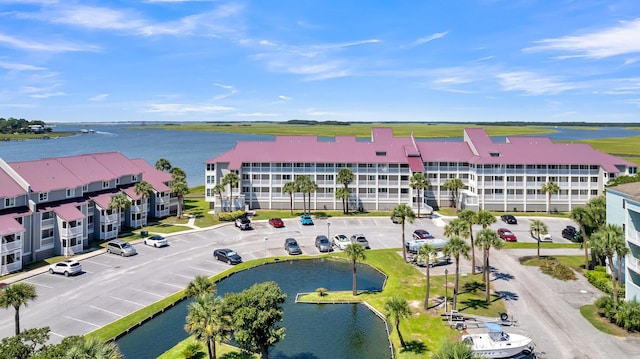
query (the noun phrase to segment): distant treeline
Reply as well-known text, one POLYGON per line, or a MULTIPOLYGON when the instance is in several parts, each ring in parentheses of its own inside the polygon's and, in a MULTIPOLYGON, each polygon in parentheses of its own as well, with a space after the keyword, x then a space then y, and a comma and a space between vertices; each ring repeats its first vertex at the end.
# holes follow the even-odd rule
POLYGON ((23 119, 18 119, 11 117, 7 119, 0 117, 0 133, 5 134, 22 133, 45 132, 51 132, 51 128, 47 126, 45 122, 36 120, 30 121, 23 119))
POLYGON ((349 122, 331 121, 320 121, 322 122, 311 120, 305 120, 293 119, 295 120, 290 120, 284 123, 287 123, 285 124, 304 125, 334 125, 345 126, 349 126, 350 124, 349 122))

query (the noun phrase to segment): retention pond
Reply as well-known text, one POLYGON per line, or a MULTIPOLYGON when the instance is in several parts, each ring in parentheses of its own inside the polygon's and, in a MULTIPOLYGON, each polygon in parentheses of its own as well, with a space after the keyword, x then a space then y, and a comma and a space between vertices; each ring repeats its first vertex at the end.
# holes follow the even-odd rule
MULTIPOLYGON (((320 287, 333 291, 350 290, 352 285, 352 265, 345 261, 311 259, 307 260, 286 261, 260 266, 237 273, 217 283, 217 293, 221 296, 229 292, 239 292, 256 283, 275 281, 288 296, 283 306, 285 320, 280 324, 286 328, 286 337, 270 349, 270 358, 279 359, 331 359, 338 358, 389 359, 391 355, 385 323, 367 307, 361 304, 295 304, 295 294, 302 292, 311 292, 320 287)), ((184 327, 188 303, 192 300, 188 299, 167 310, 121 338, 117 342, 126 359, 147 359, 155 358, 188 337, 184 327)), ((370 266, 358 264, 358 290, 378 291, 382 289, 385 279, 384 275, 370 266)))

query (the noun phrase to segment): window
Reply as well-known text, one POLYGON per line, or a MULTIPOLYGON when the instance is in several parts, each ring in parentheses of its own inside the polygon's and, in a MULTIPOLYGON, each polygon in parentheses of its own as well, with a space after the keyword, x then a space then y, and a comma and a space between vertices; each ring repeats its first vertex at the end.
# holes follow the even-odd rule
POLYGON ((109 188, 109 181, 103 181, 102 184, 102 188, 104 189, 109 188))
POLYGON ((376 151, 376 156, 386 156, 386 151, 376 151))
POLYGON ((138 179, 137 175, 132 175, 131 178, 131 182, 137 182, 138 180, 138 179))
POLYGON ((47 201, 48 199, 48 193, 46 192, 42 192, 44 193, 39 193, 39 201, 42 202, 47 201))
POLYGON ((490 152, 490 156, 493 157, 500 157, 500 153, 498 152, 490 152))
POLYGON ((48 228, 50 229, 43 229, 41 232, 41 247, 52 246, 53 246, 54 236, 54 232, 53 228, 48 228))
POLYGON ((380 180, 387 180, 388 178, 388 176, 386 175, 379 175, 378 178, 380 180))
POLYGON ((592 177, 591 178, 591 182, 593 183, 597 183, 598 181, 598 177, 596 176, 592 177))
POLYGON ((5 207, 14 207, 15 205, 15 198, 5 198, 5 207))
POLYGON ((66 196, 67 198, 72 197, 76 196, 75 195, 75 189, 67 189, 66 192, 66 196))
POLYGON ((215 182, 215 176, 213 176, 207 175, 206 178, 206 183, 209 184, 214 184, 215 182))
POLYGON ((120 178, 116 178, 115 181, 115 183, 116 185, 120 184, 120 178))
POLYGON ((215 170, 215 164, 207 164, 206 167, 207 171, 211 171, 215 170))

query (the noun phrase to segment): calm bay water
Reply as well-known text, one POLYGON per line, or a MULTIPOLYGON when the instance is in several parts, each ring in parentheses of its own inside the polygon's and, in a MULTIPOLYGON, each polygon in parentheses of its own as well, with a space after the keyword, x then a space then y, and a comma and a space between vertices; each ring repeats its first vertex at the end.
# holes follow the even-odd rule
MULTIPOLYGON (((253 284, 268 281, 275 281, 288 296, 283 306, 284 317, 281 325, 286 328, 286 337, 271 349, 269 357, 275 359, 332 359, 336 358, 363 359, 388 359, 391 355, 386 330, 383 321, 362 304, 327 304, 319 305, 294 303, 296 294, 302 292, 312 292, 321 287, 334 291, 351 290, 351 266, 348 262, 319 260, 282 262, 261 266, 237 273, 217 283, 217 294, 222 296, 230 292, 239 292, 253 284)), ((188 337, 184 327, 189 300, 185 300, 118 340, 117 342, 126 359, 150 359, 156 357, 188 337)), ((381 290, 385 279, 381 273, 368 266, 358 264, 358 290, 381 290)))
MULTIPOLYGON (((0 157, 6 161, 20 161, 62 156, 68 156, 95 152, 118 151, 130 158, 142 158, 153 165, 160 158, 167 158, 172 165, 183 169, 187 174, 187 180, 190 187, 204 184, 204 162, 233 148, 237 141, 250 141, 273 140, 273 136, 170 130, 148 129, 133 129, 131 125, 123 124, 107 125, 57 125, 55 131, 78 131, 90 128, 96 131, 95 134, 86 134, 48 140, 35 140, 8 142, 0 142, 0 157)), ((598 130, 588 130, 569 128, 556 128, 558 132, 541 136, 549 137, 553 140, 572 140, 598 138, 614 138, 636 136, 640 135, 640 131, 632 130, 616 127, 605 127, 598 130)), ((429 139, 429 141, 461 141, 463 137, 443 139, 429 139)), ((504 141, 504 137, 496 137, 494 141, 504 141)))

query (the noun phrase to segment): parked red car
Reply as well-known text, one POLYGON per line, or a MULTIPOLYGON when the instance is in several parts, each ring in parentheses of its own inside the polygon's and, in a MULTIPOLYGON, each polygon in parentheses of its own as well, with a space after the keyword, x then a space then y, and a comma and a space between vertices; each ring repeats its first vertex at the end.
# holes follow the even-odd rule
POLYGON ((497 230, 497 232, 500 238, 506 241, 512 242, 516 242, 517 241, 517 237, 509 229, 503 228, 501 228, 497 230))
POLYGON ((284 227, 284 224, 281 218, 273 218, 269 219, 269 224, 275 228, 280 228, 284 227))

